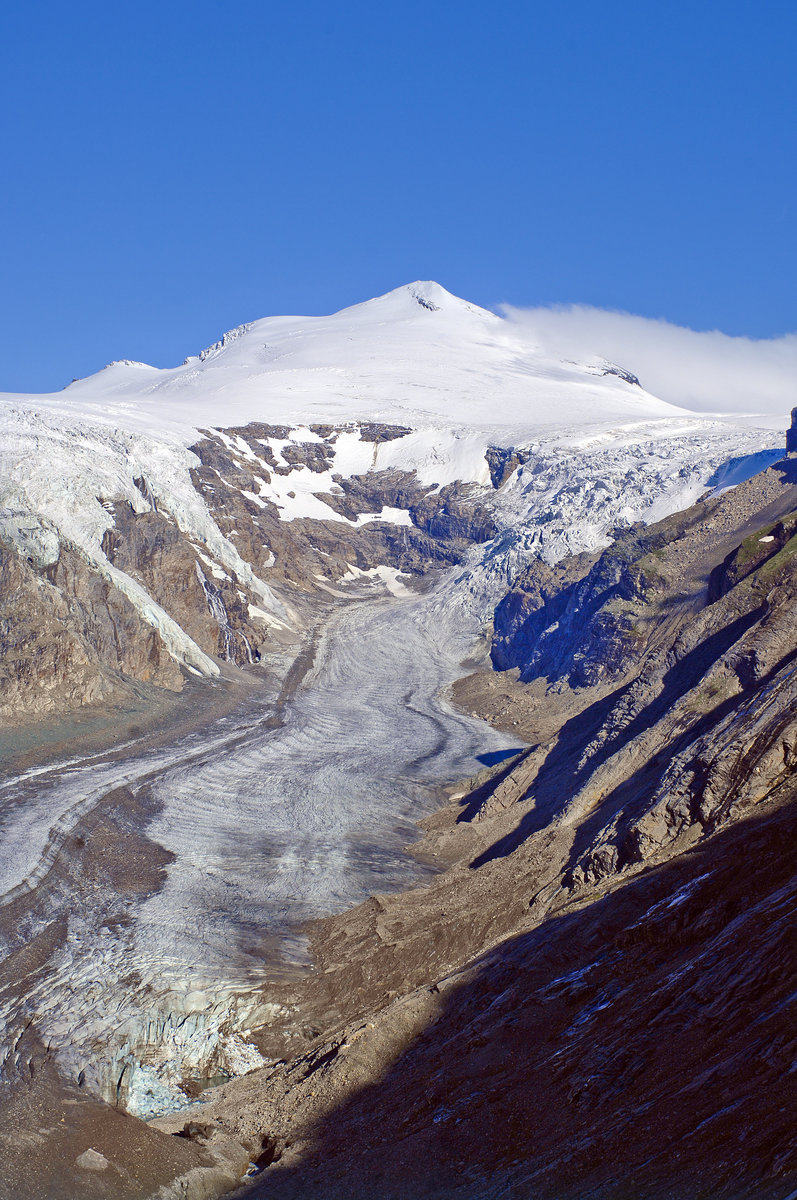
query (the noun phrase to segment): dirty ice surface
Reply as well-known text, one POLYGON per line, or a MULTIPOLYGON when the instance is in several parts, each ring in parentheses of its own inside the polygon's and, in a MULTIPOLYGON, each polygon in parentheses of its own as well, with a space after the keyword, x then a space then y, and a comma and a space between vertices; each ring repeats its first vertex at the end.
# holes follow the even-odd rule
POLYGON ((403 848, 418 838, 415 822, 434 805, 434 787, 480 769, 478 757, 519 744, 479 721, 455 713, 438 694, 442 686, 463 672, 458 661, 469 648, 429 616, 436 597, 410 595, 344 610, 321 639, 315 665, 278 731, 257 729, 234 744, 163 772, 154 788, 163 806, 148 835, 178 855, 164 888, 147 901, 138 916, 138 949, 145 958, 150 947, 171 956, 178 976, 187 961, 208 981, 230 970, 233 943, 242 966, 255 962, 263 929, 284 928, 307 917, 345 908, 372 893, 397 887, 413 873, 403 848))
POLYGON ((236 1045, 235 1012, 250 1012, 233 997, 250 995, 283 962, 304 962, 304 944, 294 931, 303 919, 344 909, 372 894, 407 885, 422 872, 405 850, 419 835, 414 822, 439 804, 438 786, 478 770, 485 756, 520 745, 480 721, 454 712, 445 701, 445 686, 463 672, 462 660, 473 648, 476 628, 460 607, 445 608, 448 583, 424 595, 405 593, 352 604, 338 611, 319 639, 314 664, 276 729, 266 721, 271 709, 264 703, 164 749, 118 761, 80 765, 23 776, 0 789, 0 861, 4 892, 17 895, 36 879, 80 814, 117 783, 148 788, 161 807, 145 834, 175 854, 160 889, 126 907, 126 918, 110 935, 106 918, 114 897, 95 895, 93 910, 68 911, 69 938, 27 996, 13 999, 0 1015, 11 1030, 32 1015, 70 1074, 91 1064, 93 1078, 110 1078, 124 1061, 145 1074, 149 1108, 153 1084, 146 1073, 158 1072, 157 1105, 169 1107, 182 1064, 173 1038, 163 1053, 141 1047, 157 1021, 172 1030, 170 1015, 204 1011, 202 1028, 185 1051, 193 1071, 202 1073, 202 1054, 229 1036, 236 1045), (38 864, 20 850, 26 840, 38 849, 38 864), (136 976, 134 988, 121 983, 136 976))

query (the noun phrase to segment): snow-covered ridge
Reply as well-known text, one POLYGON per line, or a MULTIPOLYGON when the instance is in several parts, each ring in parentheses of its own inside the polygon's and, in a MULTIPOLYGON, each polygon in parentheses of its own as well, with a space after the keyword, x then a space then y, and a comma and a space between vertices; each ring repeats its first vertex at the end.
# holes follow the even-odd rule
MULTIPOLYGON (((275 506, 284 522, 308 517, 357 527, 378 520, 410 526, 409 513, 387 503, 383 513, 343 519, 318 496, 333 493, 338 479, 382 469, 413 473, 421 486, 439 488, 458 481, 478 486, 501 515, 506 570, 530 554, 556 555, 603 544, 616 521, 652 518, 692 501, 723 461, 775 446, 778 437, 695 416, 651 396, 623 369, 601 359, 575 364, 546 356, 515 325, 428 282, 416 282, 326 317, 272 317, 241 325, 177 368, 161 369, 123 360, 55 395, 0 397, 0 506, 3 531, 25 557, 57 556, 60 543, 73 545, 100 574, 125 593, 179 662, 203 673, 214 673, 214 663, 134 579, 108 561, 102 541, 115 524, 109 501, 127 501, 137 514, 157 505, 210 561, 213 578, 236 577, 256 608, 283 622, 291 616, 269 583, 268 569, 257 574, 235 544, 236 530, 224 534, 190 476, 199 463, 190 450, 206 430, 231 430, 255 421, 289 430, 264 439, 263 449, 280 460, 286 445, 320 440, 310 428, 335 427, 334 445, 324 473, 299 464, 241 492, 256 507, 275 506), (525 447, 524 464, 494 494, 486 454, 489 447, 525 447), (362 437, 358 421, 401 424, 405 435, 379 443, 362 437)), ((238 452, 267 476, 266 462, 232 432, 238 452)))
MULTIPOLYGON (((245 323, 225 333, 221 339, 209 347, 201 351, 197 357, 200 362, 204 362, 213 357, 226 348, 241 337, 248 333, 252 328, 252 323, 245 323)), ((187 363, 196 360, 190 357, 185 360, 187 363)))
MULTIPOLYGON (((146 363, 135 360, 124 359, 122 360, 115 360, 108 364, 103 370, 108 370, 117 367, 126 367, 143 369, 148 370, 156 369, 146 363)), ((72 384, 82 382, 79 380, 74 380, 72 384)))
POLYGON ((254 420, 295 424, 373 418, 424 427, 456 423, 490 430, 489 439, 507 445, 527 435, 529 429, 565 424, 673 417, 683 412, 631 383, 624 372, 609 374, 612 364, 567 362, 546 354, 515 324, 454 296, 434 282, 416 282, 331 315, 271 317, 246 323, 226 333, 218 342, 174 368, 142 370, 142 365, 118 362, 95 375, 73 383, 63 393, 23 399, 43 407, 103 416, 122 426, 168 429, 176 436, 181 429, 242 424, 254 420))

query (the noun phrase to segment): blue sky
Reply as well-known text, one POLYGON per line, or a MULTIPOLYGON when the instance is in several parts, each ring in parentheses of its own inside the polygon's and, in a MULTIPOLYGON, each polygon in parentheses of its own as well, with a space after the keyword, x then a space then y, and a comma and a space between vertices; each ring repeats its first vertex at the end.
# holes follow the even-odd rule
POLYGON ((0 390, 53 390, 122 356, 170 366, 243 321, 275 313, 328 312, 417 278, 429 278, 486 307, 577 303, 623 310, 696 328, 764 339, 797 329, 796 92, 797 11, 792 3, 596 1, 368 4, 357 0, 272 2, 57 3, 35 1, 6 13, 0 35, 2 114, 0 390))

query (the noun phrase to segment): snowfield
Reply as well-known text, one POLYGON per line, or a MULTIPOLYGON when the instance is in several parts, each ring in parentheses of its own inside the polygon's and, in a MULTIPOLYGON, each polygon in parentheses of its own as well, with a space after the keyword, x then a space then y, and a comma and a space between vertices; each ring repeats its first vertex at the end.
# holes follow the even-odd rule
POLYGON ((50 409, 84 413, 117 425, 153 429, 239 425, 255 419, 283 423, 338 422, 359 418, 430 427, 474 426, 505 429, 511 442, 530 427, 672 416, 683 412, 608 371, 617 369, 599 358, 584 364, 564 362, 546 355, 510 322, 456 297, 434 282, 417 282, 326 317, 270 317, 228 332, 220 342, 175 368, 159 369, 137 363, 115 362, 88 379, 76 381, 56 397, 36 398, 50 409))

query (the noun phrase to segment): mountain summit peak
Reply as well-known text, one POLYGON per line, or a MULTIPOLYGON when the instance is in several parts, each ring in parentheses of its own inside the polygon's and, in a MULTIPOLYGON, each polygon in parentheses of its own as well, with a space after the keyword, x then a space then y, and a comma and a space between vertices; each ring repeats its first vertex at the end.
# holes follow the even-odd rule
POLYGON ((432 311, 437 311, 448 301, 458 299, 434 281, 416 281, 405 286, 411 297, 422 307, 432 311))
POLYGON ((365 314, 379 313, 380 319, 386 315, 390 318, 400 319, 425 313, 468 314, 495 321, 500 320, 493 313, 455 295, 434 280, 418 280, 400 286, 388 292, 342 310, 345 314, 357 312, 365 314))
POLYGON ((619 422, 682 416, 682 411, 649 395, 629 376, 601 360, 569 363, 545 352, 516 324, 453 294, 434 280, 414 280, 383 294, 325 316, 273 316, 240 325, 179 367, 161 369, 121 364, 69 387, 69 403, 122 404, 128 416, 134 408, 142 420, 173 421, 201 428, 231 425, 257 420, 282 424, 292 419, 322 423, 377 418, 405 424, 445 419, 467 426, 512 428, 513 436, 554 423, 581 426, 599 421, 619 422))

